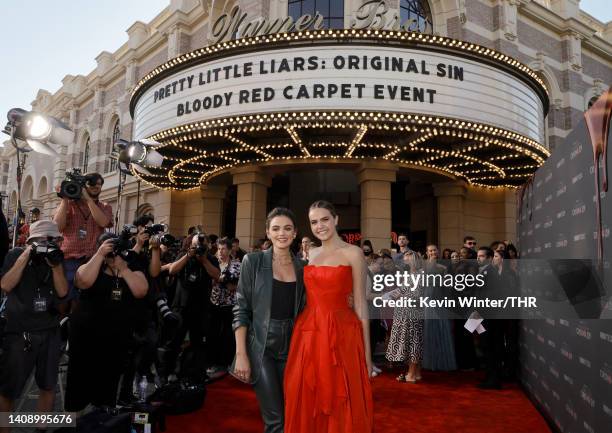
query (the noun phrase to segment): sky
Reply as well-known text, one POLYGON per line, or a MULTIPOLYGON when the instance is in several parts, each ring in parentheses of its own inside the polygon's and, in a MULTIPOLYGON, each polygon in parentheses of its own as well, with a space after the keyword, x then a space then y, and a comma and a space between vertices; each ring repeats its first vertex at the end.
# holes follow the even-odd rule
MULTIPOLYGON (((16 1, 1 0, 3 4, 0 16, 0 39, 2 43, 0 54, 0 129, 5 125, 7 111, 15 106, 29 110, 39 88, 53 93, 60 89, 65 75, 86 75, 96 68, 95 58, 103 51, 113 52, 128 41, 126 30, 136 21, 148 22, 170 4, 170 0, 27 0, 16 1)), ((4 137, 0 137, 0 142, 4 141, 4 137)))
MULTIPOLYGON (((65 75, 88 75, 96 66, 95 59, 101 51, 113 52, 128 40, 126 30, 136 21, 148 22, 169 4, 171 0, 32 0, 12 1, 4 0, 0 20, 0 39, 3 43, 0 55, 0 128, 4 126, 6 113, 13 107, 31 108, 30 104, 35 99, 38 89, 45 89, 53 93, 60 88, 65 75)), ((601 21, 612 21, 612 10, 609 0, 581 0, 581 8, 601 21)), ((0 143, 5 140, 0 136, 0 143)))

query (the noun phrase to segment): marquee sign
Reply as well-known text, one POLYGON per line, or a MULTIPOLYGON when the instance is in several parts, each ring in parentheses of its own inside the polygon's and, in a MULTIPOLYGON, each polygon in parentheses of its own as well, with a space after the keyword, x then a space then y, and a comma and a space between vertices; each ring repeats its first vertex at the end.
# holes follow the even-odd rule
POLYGON ((130 106, 134 122, 134 139, 151 138, 164 143, 160 151, 167 154, 167 165, 142 179, 163 188, 193 188, 215 175, 240 164, 259 163, 292 159, 383 158, 398 164, 427 168, 480 185, 518 186, 549 154, 539 143, 544 141, 543 125, 548 99, 544 84, 528 67, 494 50, 461 41, 416 33, 345 29, 297 32, 224 42, 185 54, 154 69, 136 85, 130 106))
POLYGON ((535 91, 519 79, 492 66, 463 58, 456 54, 425 52, 421 50, 350 43, 331 46, 302 47, 256 51, 202 63, 168 76, 142 94, 134 110, 135 138, 140 139, 179 125, 226 116, 290 111, 345 110, 352 109, 431 114, 487 124, 515 132, 537 141, 543 141, 543 103, 535 91))

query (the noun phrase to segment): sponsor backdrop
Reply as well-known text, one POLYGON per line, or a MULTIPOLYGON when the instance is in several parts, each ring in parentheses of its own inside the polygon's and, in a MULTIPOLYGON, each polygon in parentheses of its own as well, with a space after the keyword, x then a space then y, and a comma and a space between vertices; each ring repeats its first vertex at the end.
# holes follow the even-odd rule
MULTIPOLYGON (((580 313, 581 296, 569 294, 586 279, 596 280, 604 292, 610 292, 611 285, 612 238, 609 233, 612 222, 612 191, 603 192, 604 160, 595 167, 593 146, 584 119, 535 174, 532 182, 526 186, 520 202, 518 220, 519 247, 522 258, 541 260, 558 263, 587 263, 585 278, 576 279, 560 273, 556 275, 575 308, 580 313), (599 172, 603 251, 602 261, 598 261, 597 245, 598 241, 595 169, 599 172)), ((521 363, 521 380, 528 394, 557 431, 574 433, 587 432, 612 432, 612 303, 603 295, 598 310, 593 315, 592 302, 586 320, 564 318, 552 312, 540 313, 538 319, 522 320, 520 341, 521 363)))

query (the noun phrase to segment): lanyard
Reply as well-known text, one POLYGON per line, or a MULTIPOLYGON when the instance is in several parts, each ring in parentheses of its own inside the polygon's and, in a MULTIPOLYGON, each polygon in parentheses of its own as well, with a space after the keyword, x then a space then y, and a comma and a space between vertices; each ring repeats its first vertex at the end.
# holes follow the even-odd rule
POLYGON ((80 203, 76 203, 76 206, 79 211, 79 212, 85 221, 86 223, 91 215, 91 213, 85 213, 82 211, 80 203))

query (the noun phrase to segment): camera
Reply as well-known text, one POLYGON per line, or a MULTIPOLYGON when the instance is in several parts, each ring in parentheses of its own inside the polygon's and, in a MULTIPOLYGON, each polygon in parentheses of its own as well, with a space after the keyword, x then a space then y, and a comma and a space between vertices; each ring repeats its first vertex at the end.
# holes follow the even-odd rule
POLYGON ((31 257, 41 261, 46 258, 50 264, 54 266, 59 264, 64 261, 64 256, 63 252, 56 243, 52 242, 44 243, 40 243, 34 242, 30 245, 32 246, 31 253, 31 257))
POLYGON ((239 280, 239 279, 236 275, 232 276, 232 275, 229 270, 229 265, 222 273, 223 279, 223 283, 228 284, 237 284, 239 280))
POLYGON ((148 233, 151 238, 156 237, 159 241, 160 244, 166 246, 167 248, 171 248, 175 245, 177 241, 175 237, 169 233, 167 233, 168 229, 168 226, 164 224, 154 224, 150 226, 144 228, 144 233, 148 233))
POLYGON ((72 171, 66 172, 66 177, 64 181, 62 181, 59 193, 58 191, 58 196, 62 198, 68 198, 74 200, 80 200, 82 193, 82 189, 86 186, 87 182, 91 180, 91 176, 86 176, 81 173, 81 170, 77 168, 73 168, 72 171))
POLYGON ((159 233, 163 233, 167 231, 167 226, 163 224, 153 224, 153 225, 145 227, 144 232, 145 233, 149 234, 149 236, 153 236, 159 234, 159 233))
POLYGON ((179 255, 182 249, 182 243, 181 239, 177 239, 173 236, 169 234, 165 234, 160 237, 160 243, 166 247, 166 251, 162 253, 162 257, 161 258, 163 263, 171 263, 175 261, 179 255))
POLYGON ((205 256, 208 252, 208 240, 206 235, 202 233, 201 233, 197 235, 198 242, 198 246, 195 248, 195 252, 196 256, 205 256))
MULTIPOLYGON (((159 239, 160 243, 168 248, 172 248, 176 245, 177 241, 177 239, 172 235, 168 233, 166 233, 159 237, 159 239)), ((179 243, 179 248, 180 246, 180 241, 178 241, 179 243)))
POLYGON ((113 246, 113 251, 106 256, 109 257, 113 257, 118 256, 120 257, 129 263, 135 259, 137 255, 137 253, 131 250, 131 239, 138 231, 137 227, 127 223, 117 237, 112 240, 113 246))

